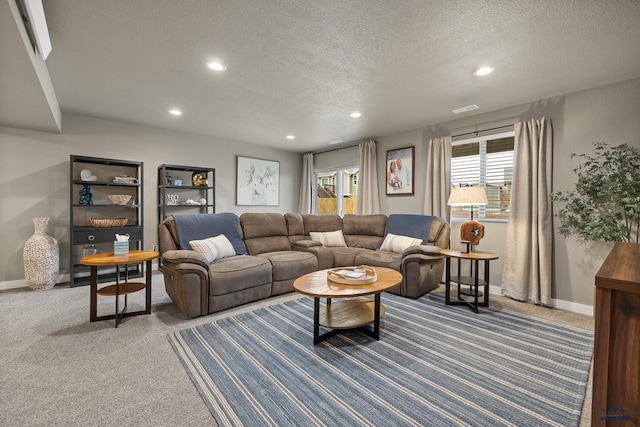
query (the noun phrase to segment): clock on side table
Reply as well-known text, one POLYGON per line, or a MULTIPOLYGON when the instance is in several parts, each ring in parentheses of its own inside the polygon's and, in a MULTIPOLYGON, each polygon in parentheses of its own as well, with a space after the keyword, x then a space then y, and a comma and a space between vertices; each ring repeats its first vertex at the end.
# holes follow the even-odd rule
POLYGON ((446 257, 445 305, 465 305, 478 314, 478 307, 489 307, 489 262, 499 258, 497 254, 486 252, 470 252, 466 253, 459 250, 451 249, 443 249, 438 252, 446 257), (473 289, 473 301, 464 299, 460 289, 460 285, 470 285, 473 289), (461 260, 468 260, 472 263, 471 276, 461 276, 461 260), (458 258, 458 275, 454 276, 451 275, 451 258, 458 258), (457 299, 451 300, 451 282, 457 283, 457 299), (484 261, 484 279, 479 279, 479 261, 484 261), (483 301, 479 301, 479 286, 484 286, 484 296, 483 301))

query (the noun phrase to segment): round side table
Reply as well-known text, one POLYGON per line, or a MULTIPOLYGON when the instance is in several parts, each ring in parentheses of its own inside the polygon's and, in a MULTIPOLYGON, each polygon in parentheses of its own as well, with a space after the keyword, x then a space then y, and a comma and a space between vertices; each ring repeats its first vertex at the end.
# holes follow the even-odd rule
POLYGON ((438 252, 446 257, 445 305, 465 305, 478 314, 478 307, 489 307, 489 262, 499 258, 497 254, 486 252, 474 252, 464 253, 459 250, 449 249, 443 249, 438 252), (473 301, 463 299, 460 287, 461 285, 467 285, 473 287, 473 301), (461 260, 469 260, 472 264, 471 272, 470 276, 461 276, 461 260), (454 276, 451 275, 451 258, 458 258, 458 275, 454 276), (451 282, 458 283, 457 300, 451 300, 451 282), (479 278, 479 261, 484 261, 484 280, 479 278), (484 285, 484 296, 483 301, 479 301, 479 287, 484 285))
POLYGON ((116 329, 124 317, 127 317, 151 313, 151 282, 152 260, 159 257, 158 252, 134 250, 125 255, 114 255, 113 252, 103 253, 88 256, 81 259, 81 263, 90 267, 91 274, 90 291, 90 322, 111 319, 115 319, 116 329), (145 263, 146 275, 145 283, 133 282, 128 282, 128 268, 125 267, 125 278, 124 283, 120 283, 120 266, 145 263), (141 290, 146 288, 146 295, 145 309, 133 312, 126 312, 127 306, 127 295, 141 290), (97 295, 106 296, 115 296, 115 313, 110 315, 97 316, 97 295), (98 289, 98 267, 112 267, 116 266, 116 280, 115 284, 104 286, 98 289), (123 310, 119 313, 119 298, 122 294, 125 298, 125 304, 123 310))

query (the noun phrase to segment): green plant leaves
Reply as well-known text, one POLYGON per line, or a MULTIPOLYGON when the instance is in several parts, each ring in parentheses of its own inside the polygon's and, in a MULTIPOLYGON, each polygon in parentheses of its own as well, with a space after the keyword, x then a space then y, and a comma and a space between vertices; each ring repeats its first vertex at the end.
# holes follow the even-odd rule
POLYGON ((572 154, 571 158, 578 158, 584 161, 573 170, 577 177, 574 190, 551 193, 551 200, 565 204, 555 216, 560 219, 560 232, 564 235, 576 235, 581 240, 638 242, 640 221, 640 150, 625 144, 614 147, 600 141, 593 142, 594 154, 572 154))

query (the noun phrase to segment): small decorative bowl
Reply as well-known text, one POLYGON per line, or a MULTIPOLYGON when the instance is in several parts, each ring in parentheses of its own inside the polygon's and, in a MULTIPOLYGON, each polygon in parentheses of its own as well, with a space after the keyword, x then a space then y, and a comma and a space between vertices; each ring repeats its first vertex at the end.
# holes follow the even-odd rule
POLYGON ((109 198, 113 204, 118 205, 125 205, 131 200, 132 196, 128 195, 108 195, 109 198))
POLYGON ((127 225, 127 218, 90 218, 90 222, 93 227, 119 227, 127 225))

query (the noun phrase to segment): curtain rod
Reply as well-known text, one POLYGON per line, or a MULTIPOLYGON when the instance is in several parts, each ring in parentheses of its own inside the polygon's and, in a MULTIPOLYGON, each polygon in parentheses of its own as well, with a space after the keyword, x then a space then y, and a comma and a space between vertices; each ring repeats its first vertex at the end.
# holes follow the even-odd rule
MULTIPOLYGON (((473 135, 477 136, 481 133, 498 130, 500 129, 513 128, 513 124, 509 125, 505 125, 491 128, 464 133, 453 135, 450 137, 455 138, 468 135, 473 135)), ((318 152, 313 152, 314 155, 321 154, 333 151, 337 151, 341 149, 344 149, 359 146, 359 142, 358 144, 354 144, 350 145, 337 147, 333 149, 326 150, 318 152)))
POLYGON ((359 146, 359 142, 358 144, 354 144, 345 146, 342 146, 327 150, 318 152, 313 152, 314 155, 319 154, 321 154, 333 151, 337 151, 341 149, 352 148, 350 147, 355 147, 359 146))
POLYGON ((509 128, 513 128, 514 124, 510 125, 506 125, 480 130, 454 135, 452 135, 452 138, 455 138, 463 136, 472 135, 479 136, 480 132, 481 133, 498 130, 501 129, 509 128))

